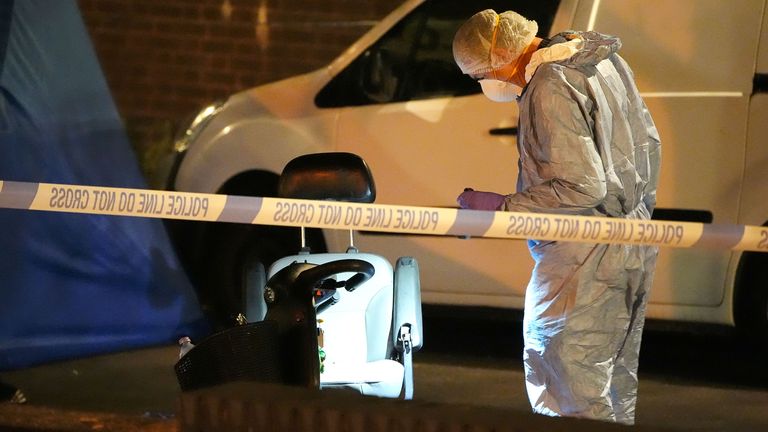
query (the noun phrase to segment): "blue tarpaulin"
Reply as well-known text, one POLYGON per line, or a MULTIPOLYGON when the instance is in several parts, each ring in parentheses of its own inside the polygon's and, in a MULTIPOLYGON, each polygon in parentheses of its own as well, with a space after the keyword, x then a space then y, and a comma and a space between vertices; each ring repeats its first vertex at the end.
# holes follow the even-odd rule
MULTIPOLYGON (((182 270, 161 220, 0 209, 0 370, 15 369, 51 361, 174 342, 179 336, 201 334, 207 329, 192 286, 182 270)), ((75 0, 1 0, 0 9, 0 180, 142 188, 146 185, 110 93, 75 0)))

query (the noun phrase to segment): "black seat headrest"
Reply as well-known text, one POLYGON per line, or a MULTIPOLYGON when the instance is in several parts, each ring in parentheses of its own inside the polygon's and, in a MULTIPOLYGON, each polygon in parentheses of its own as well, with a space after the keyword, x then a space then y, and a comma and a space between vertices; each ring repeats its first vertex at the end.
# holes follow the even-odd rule
POLYGON ((278 187, 278 196, 284 198, 343 201, 347 202, 370 203, 374 202, 376 193, 372 175, 365 161, 357 155, 344 152, 331 152, 302 155, 293 159, 285 166, 279 180, 278 187))

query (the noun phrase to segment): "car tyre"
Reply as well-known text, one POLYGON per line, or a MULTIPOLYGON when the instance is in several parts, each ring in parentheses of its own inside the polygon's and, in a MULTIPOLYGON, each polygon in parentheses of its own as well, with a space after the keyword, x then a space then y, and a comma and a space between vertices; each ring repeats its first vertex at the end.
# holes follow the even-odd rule
POLYGON ((767 351, 766 345, 768 341, 768 254, 756 252, 744 252, 741 258, 738 269, 736 283, 735 314, 736 324, 740 334, 747 343, 767 351))
POLYGON ((253 291, 263 288, 257 285, 266 282, 265 270, 276 260, 282 257, 296 253, 300 247, 300 237, 298 228, 271 226, 263 226, 223 223, 219 223, 208 228, 205 236, 201 264, 202 269, 200 293, 203 307, 216 329, 226 328, 235 324, 238 314, 242 314, 250 321, 257 321, 260 317, 254 318, 247 316, 262 313, 255 311, 259 308, 252 297, 259 294, 253 291), (248 303, 252 304, 256 309, 248 310, 248 303))

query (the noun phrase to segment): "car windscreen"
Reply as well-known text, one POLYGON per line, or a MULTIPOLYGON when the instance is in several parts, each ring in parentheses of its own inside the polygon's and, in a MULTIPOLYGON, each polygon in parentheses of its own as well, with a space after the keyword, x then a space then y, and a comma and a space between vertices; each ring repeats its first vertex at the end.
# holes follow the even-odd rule
POLYGON ((443 97, 470 95, 481 91, 477 82, 462 74, 453 59, 452 48, 453 37, 460 26, 475 13, 488 8, 501 12, 512 9, 539 24, 539 35, 548 35, 558 7, 561 0, 484 0, 478 1, 456 0, 434 0, 423 3, 408 14, 331 80, 316 96, 315 102, 318 107, 323 108, 380 104, 443 97))

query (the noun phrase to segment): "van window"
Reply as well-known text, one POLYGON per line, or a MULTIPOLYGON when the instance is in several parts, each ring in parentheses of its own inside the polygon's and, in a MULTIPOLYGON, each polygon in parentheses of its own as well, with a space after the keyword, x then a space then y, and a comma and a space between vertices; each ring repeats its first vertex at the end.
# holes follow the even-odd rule
POLYGON ((560 0, 488 0, 478 1, 456 0, 436 0, 426 2, 412 11, 337 75, 318 93, 315 102, 318 107, 323 108, 389 103, 452 96, 459 96, 480 93, 480 87, 474 80, 462 74, 453 60, 452 43, 454 35, 460 25, 476 12, 488 8, 501 12, 508 10, 514 10, 539 24, 539 35, 548 35, 560 0))

